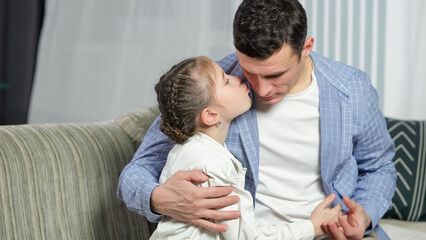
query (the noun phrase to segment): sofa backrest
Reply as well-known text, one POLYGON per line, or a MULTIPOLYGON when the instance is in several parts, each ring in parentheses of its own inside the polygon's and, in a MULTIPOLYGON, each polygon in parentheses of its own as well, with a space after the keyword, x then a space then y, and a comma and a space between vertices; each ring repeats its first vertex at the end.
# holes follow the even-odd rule
POLYGON ((135 145, 131 137, 114 121, 109 122, 78 124, 55 124, 33 125, 0 126, 0 239, 7 239, 149 239, 149 226, 145 218, 128 210, 123 202, 116 197, 116 192, 119 175, 126 164, 131 160, 135 150, 135 145))
POLYGON ((159 116, 160 112, 157 105, 149 107, 140 108, 130 112, 116 119, 115 121, 130 137, 132 141, 136 150, 140 145, 143 138, 151 125, 155 119, 159 116))

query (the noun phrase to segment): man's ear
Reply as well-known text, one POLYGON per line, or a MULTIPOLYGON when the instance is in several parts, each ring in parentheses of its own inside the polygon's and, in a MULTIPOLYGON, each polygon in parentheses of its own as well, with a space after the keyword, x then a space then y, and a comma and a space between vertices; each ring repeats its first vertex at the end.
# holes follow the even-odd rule
POLYGON ((314 44, 314 39, 312 37, 308 37, 310 38, 306 39, 303 47, 301 56, 304 58, 305 58, 309 57, 310 53, 310 52, 313 48, 314 44))
POLYGON ((206 125, 208 126, 212 126, 217 124, 218 123, 220 119, 220 115, 218 113, 214 108, 209 107, 204 109, 203 109, 201 113, 201 122, 206 125))

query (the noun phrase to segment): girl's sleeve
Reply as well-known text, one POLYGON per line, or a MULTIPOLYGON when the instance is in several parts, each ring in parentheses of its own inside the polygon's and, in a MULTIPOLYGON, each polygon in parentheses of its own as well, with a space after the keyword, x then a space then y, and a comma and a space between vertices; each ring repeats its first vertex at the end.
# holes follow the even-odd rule
POLYGON ((226 207, 220 210, 239 210, 241 213, 241 217, 237 219, 224 221, 220 223, 228 225, 228 230, 222 234, 226 240, 244 239, 283 239, 306 240, 314 238, 314 229, 310 220, 303 220, 299 222, 291 223, 285 223, 278 225, 266 225, 268 226, 257 225, 254 217, 253 200, 250 192, 244 189, 243 184, 239 183, 239 177, 235 170, 228 169, 222 164, 217 164, 206 167, 205 171, 210 177, 209 181, 205 183, 201 186, 233 186, 233 191, 230 195, 238 195, 240 199, 239 203, 226 207))

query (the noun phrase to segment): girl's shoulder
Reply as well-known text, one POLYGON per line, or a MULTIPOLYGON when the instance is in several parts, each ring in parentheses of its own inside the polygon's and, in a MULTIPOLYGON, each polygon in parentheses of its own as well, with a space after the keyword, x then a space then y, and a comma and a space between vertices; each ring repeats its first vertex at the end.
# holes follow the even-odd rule
POLYGON ((226 166, 233 163, 230 158, 230 154, 226 148, 217 143, 211 142, 211 140, 203 137, 196 137, 191 139, 183 144, 179 144, 174 147, 170 152, 167 160, 169 164, 177 165, 182 170, 200 169, 200 170, 215 166, 226 166))

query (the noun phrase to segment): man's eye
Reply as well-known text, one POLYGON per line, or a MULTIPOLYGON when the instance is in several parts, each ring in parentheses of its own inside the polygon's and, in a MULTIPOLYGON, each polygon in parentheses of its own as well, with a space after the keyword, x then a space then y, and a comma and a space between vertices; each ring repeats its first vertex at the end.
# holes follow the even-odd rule
POLYGON ((229 78, 227 79, 226 80, 226 84, 228 84, 230 80, 229 78))

